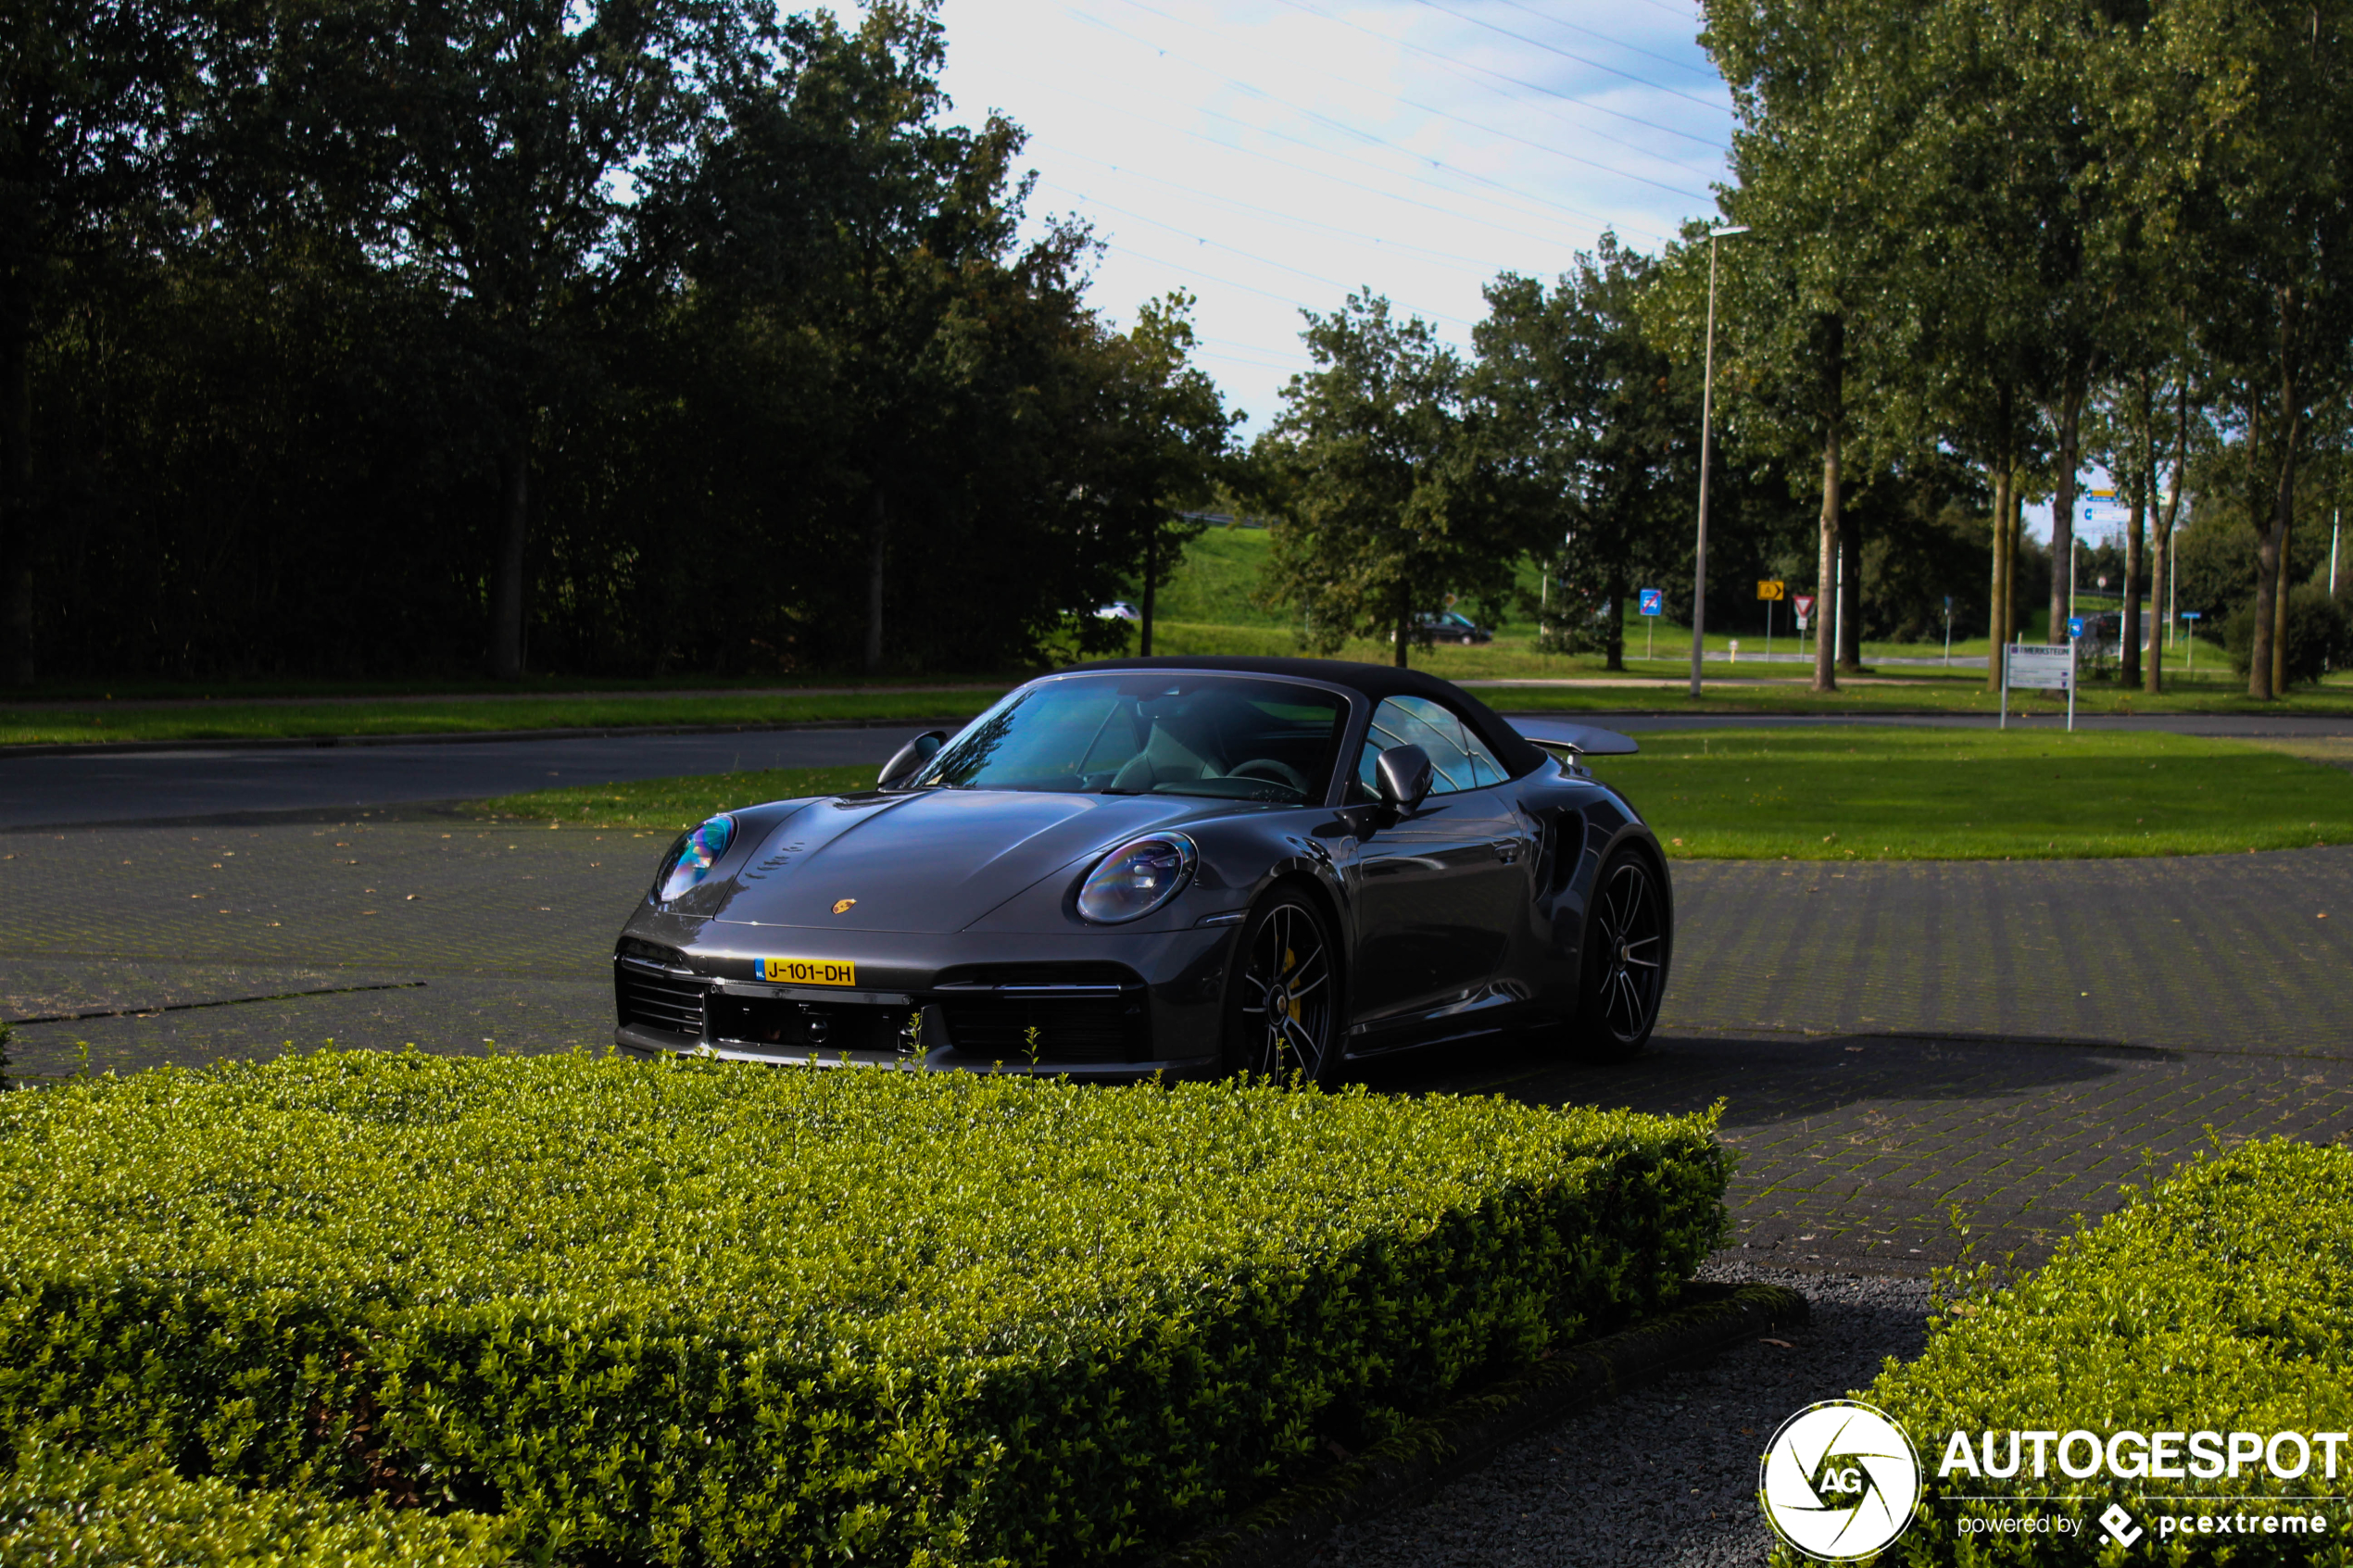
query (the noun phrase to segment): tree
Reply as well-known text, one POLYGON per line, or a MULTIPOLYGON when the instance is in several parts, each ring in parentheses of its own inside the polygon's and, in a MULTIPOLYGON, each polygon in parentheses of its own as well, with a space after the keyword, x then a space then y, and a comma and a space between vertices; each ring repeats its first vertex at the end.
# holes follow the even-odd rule
POLYGON ((1083 487, 1104 562, 1133 572, 1141 582, 1140 653, 1151 656, 1158 585, 1166 567, 1206 525, 1185 513, 1206 505, 1229 465, 1231 432, 1242 416, 1227 411, 1213 381, 1192 364, 1191 295, 1179 292, 1141 307, 1136 324, 1125 334, 1104 334, 1087 440, 1083 487))
POLYGON ((37 340, 70 299, 86 300, 105 287, 110 259, 139 245, 165 195, 196 95, 203 31, 197 8, 173 0, 13 0, 0 10, 0 677, 22 685, 34 679, 36 556, 44 527, 34 458, 32 360, 37 340))
POLYGON ((1258 455, 1279 499, 1263 595, 1306 610, 1309 647, 1328 655, 1352 635, 1391 637, 1396 665, 1405 666, 1419 616, 1441 609, 1449 592, 1467 593, 1495 605, 1509 592, 1517 546, 1497 473, 1467 400, 1465 368, 1418 317, 1396 321, 1385 298, 1367 293, 1351 295, 1340 310, 1324 315, 1307 312, 1303 341, 1316 368, 1292 377, 1284 391, 1285 408, 1259 444, 1258 455))
POLYGON ((2353 8, 2342 1, 2292 6, 2284 0, 2171 0, 2155 12, 2148 31, 2154 73, 2172 90, 2152 99, 2144 139, 2155 149, 2147 183, 2183 214, 2179 230, 2201 257, 2200 339, 2233 417, 2247 510, 2256 536, 2257 576, 2247 672, 2249 695, 2262 699, 2277 694, 2285 668, 2273 626, 2284 601, 2298 464, 2310 451, 2314 410, 2339 396, 2353 370, 2353 293, 2339 282, 2353 251, 2353 8))
POLYGON ((499 515, 489 580, 489 667, 502 680, 522 674, 535 463, 549 401, 593 370, 595 314, 606 295, 666 259, 628 245, 633 181, 705 128, 716 94, 749 69, 752 21, 727 0, 360 0, 367 29, 352 56, 281 84, 286 93, 331 93, 342 103, 342 151, 367 171, 355 224, 439 292, 478 369, 497 429, 499 515))
MULTIPOLYGON (((1843 505, 1854 474, 1871 475, 1884 468, 1883 449, 1916 443, 1908 401, 1891 395, 1913 326, 1905 301, 1890 288, 1900 230, 1887 220, 1900 200, 1901 149, 1921 107, 1917 42, 1908 13, 1852 0, 1826 7, 1806 0, 1708 0, 1703 41, 1730 86, 1737 118, 1731 161, 1737 183, 1720 200, 1728 221, 1752 229, 1723 256, 1727 297, 1718 313, 1718 357, 1733 446, 1795 464, 1803 451, 1818 455, 1818 593, 1824 596, 1816 631, 1814 689, 1833 691, 1842 653, 1832 643, 1833 626, 1859 629, 1860 538, 1843 536, 1843 505), (1848 602, 1838 615, 1828 601, 1844 558, 1848 602)), ((1692 224, 1667 257, 1667 285, 1654 294, 1654 327, 1686 354, 1698 347, 1708 247, 1704 225, 1692 224)))
POLYGON ((1665 574, 1688 557, 1699 409, 1692 367, 1678 364, 1644 332, 1639 306, 1655 273, 1655 263, 1604 232, 1594 253, 1580 255, 1549 293, 1541 281, 1506 272, 1485 289, 1489 315, 1475 330, 1474 395, 1489 415, 1499 457, 1527 515, 1521 530, 1567 596, 1563 617, 1572 646, 1595 630, 1609 670, 1622 670, 1626 599, 1638 575, 1665 574))

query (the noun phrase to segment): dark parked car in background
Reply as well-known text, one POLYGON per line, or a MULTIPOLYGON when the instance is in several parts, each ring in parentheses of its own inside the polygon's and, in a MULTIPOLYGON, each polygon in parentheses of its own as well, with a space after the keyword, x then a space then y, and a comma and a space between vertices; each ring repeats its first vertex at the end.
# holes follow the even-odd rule
POLYGON ((1350 1062, 1408 1047, 1473 1052, 1507 1032, 1533 1030, 1592 1060, 1630 1056, 1652 1034, 1672 954, 1672 893, 1658 844, 1629 802, 1580 767, 1579 753, 1633 751, 1626 737, 1551 721, 1514 727, 1460 689, 1415 670, 1297 659, 1177 659, 1106 660, 1028 682, 949 739, 936 731, 903 748, 871 791, 761 804, 713 817, 673 845, 616 946, 621 1047, 761 1061, 1011 1069, 1109 1079, 1271 1072, 1331 1084, 1350 1062))
POLYGON ((1416 636, 1424 642, 1452 643, 1466 646, 1492 642, 1493 633, 1457 612, 1448 611, 1438 614, 1420 616, 1416 621, 1416 636))

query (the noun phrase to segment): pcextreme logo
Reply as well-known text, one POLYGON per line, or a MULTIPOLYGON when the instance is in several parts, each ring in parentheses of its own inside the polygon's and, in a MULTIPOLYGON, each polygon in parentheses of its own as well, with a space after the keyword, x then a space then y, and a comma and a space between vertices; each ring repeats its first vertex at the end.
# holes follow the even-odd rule
POLYGON ((1838 1399, 1816 1403, 1792 1416, 1775 1434, 1760 1464, 1759 1499, 1769 1524, 1791 1548, 1818 1562, 1840 1562, 1871 1555, 1894 1542, 1910 1523, 1920 1491, 1920 1463, 1907 1434, 1884 1412, 1860 1401, 1838 1399))

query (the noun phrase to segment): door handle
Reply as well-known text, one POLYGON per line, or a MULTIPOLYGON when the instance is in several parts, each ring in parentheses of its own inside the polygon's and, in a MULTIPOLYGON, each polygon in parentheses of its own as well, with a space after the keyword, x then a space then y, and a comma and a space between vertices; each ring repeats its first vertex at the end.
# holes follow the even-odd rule
POLYGON ((1520 855, 1521 846, 1517 839, 1499 839, 1491 842, 1490 847, 1496 859, 1505 864, 1516 863, 1520 855))

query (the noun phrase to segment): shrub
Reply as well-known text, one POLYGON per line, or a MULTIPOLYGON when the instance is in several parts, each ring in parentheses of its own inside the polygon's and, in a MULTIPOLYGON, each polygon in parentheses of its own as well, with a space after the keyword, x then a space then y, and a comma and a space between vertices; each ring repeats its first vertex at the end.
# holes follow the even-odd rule
POLYGON ((496 1521, 394 1512, 382 1506, 270 1492, 243 1493, 220 1480, 183 1481, 150 1453, 108 1459, 43 1444, 31 1447, 12 1472, 0 1473, 0 1568, 493 1568, 509 1561, 496 1521))
MULTIPOLYGON (((2108 1562, 2095 1519, 2113 1500, 2148 1534, 2134 1554, 2173 1563, 2353 1562, 2353 1509, 2345 1501, 2353 1445, 2340 1448, 2336 1478, 2324 1478, 2317 1443, 2306 1475, 2284 1480, 2258 1462, 2236 1474, 2173 1479, 2069 1478, 2055 1464, 2038 1479, 2028 1458, 2013 1480, 1938 1474, 1954 1433, 1980 1449, 1992 1432, 1996 1461, 2007 1463, 2008 1432, 2176 1434, 2353 1431, 2353 1151, 2274 1141, 2196 1162, 2089 1231, 2069 1239, 2046 1267, 2007 1290, 1970 1292, 1933 1320, 1925 1352, 1908 1366, 1892 1363, 1864 1398, 1894 1414, 1919 1446, 1928 1493, 1923 1512, 1892 1554, 1904 1564, 2108 1562), (2321 1513, 2329 1527, 2312 1536, 2164 1532, 2161 1514, 2321 1513), (2080 1518, 2090 1539, 2039 1533, 1962 1535, 1957 1521, 2032 1514, 2080 1518), (1936 1501, 1939 1493, 2049 1495, 2049 1500, 2006 1503, 1936 1501), (2151 1501, 2152 1495, 2216 1500, 2151 1501), (2334 1493, 2326 1502, 2283 1500, 2334 1493)), ((2128 1469, 2141 1449, 2127 1441, 2119 1450, 2128 1469)), ((2294 1449, 2282 1448, 2282 1468, 2292 1468, 2294 1449)))
POLYGON ((526 1545, 645 1562, 1041 1562, 1105 1557, 1227 1512, 1302 1463, 1327 1437, 1367 1442, 1480 1374, 1662 1307, 1719 1237, 1729 1163, 1708 1115, 1673 1120, 1443 1097, 1410 1099, 1226 1085, 1101 1090, 1013 1077, 353 1053, 90 1081, 0 1101, 0 1432, 36 1423, 87 1448, 158 1444, 182 1473, 512 1514, 526 1545))
MULTIPOLYGON (((2288 684, 2318 683, 2329 669, 2353 662, 2353 633, 2344 608, 2322 586, 2307 583, 2291 587, 2285 615, 2284 674, 2288 684)), ((2238 675, 2247 675, 2251 664, 2255 621, 2253 601, 2246 599, 2233 608, 2223 629, 2225 648, 2238 675)))

